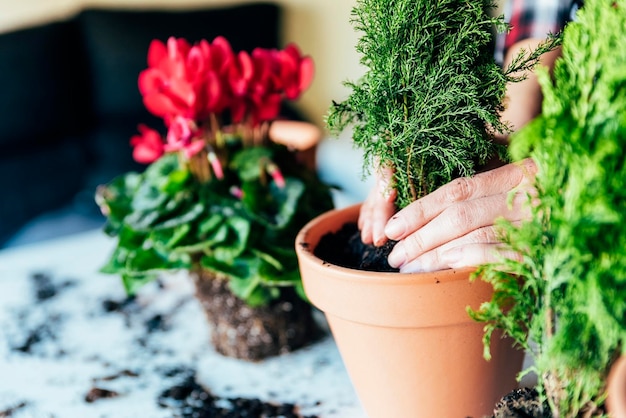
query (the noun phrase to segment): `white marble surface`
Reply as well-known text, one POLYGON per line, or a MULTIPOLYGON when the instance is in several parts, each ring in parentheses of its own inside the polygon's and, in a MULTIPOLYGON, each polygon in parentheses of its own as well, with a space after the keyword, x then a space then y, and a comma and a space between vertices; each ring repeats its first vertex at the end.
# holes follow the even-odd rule
POLYGON ((119 278, 97 272, 111 250, 113 242, 96 230, 63 238, 0 251, 0 415, 15 417, 74 417, 155 418, 172 416, 172 411, 158 406, 156 399, 163 390, 177 383, 177 377, 167 377, 168 371, 183 368, 195 369, 199 381, 216 396, 256 398, 266 402, 296 403, 303 415, 316 415, 322 418, 365 418, 331 336, 297 352, 256 363, 249 363, 224 357, 214 352, 209 342, 209 329, 199 305, 192 296, 192 286, 184 275, 168 276, 160 289, 155 283, 143 289, 132 309, 110 312, 104 308, 105 301, 124 301, 125 295, 119 278), (33 277, 37 272, 49 277, 57 294, 37 301, 33 277), (119 396, 88 403, 84 398, 93 386, 118 392, 119 396), (147 324, 155 318, 163 319, 155 331, 147 332, 147 324), (13 409, 9 415, 1 412, 13 409))

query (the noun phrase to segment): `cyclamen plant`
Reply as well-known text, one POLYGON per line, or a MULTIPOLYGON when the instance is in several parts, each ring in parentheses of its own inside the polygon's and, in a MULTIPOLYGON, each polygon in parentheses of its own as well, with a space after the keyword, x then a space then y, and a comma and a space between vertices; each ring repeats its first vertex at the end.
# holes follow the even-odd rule
POLYGON ((311 83, 314 71, 313 61, 292 43, 282 50, 256 48, 250 53, 243 51, 235 53, 226 38, 218 37, 211 42, 204 40, 192 45, 184 39, 171 38, 165 43, 154 39, 148 50, 148 68, 140 73, 138 82, 145 106, 153 114, 164 119, 166 135, 144 125, 139 125, 139 134, 131 138, 134 160, 149 165, 143 173, 128 173, 99 188, 96 197, 107 218, 105 233, 118 238, 116 249, 102 271, 121 275, 126 289, 131 294, 161 271, 202 268, 227 275, 233 293, 252 305, 260 305, 279 297, 281 287, 294 287, 303 295, 293 244, 297 232, 307 220, 333 207, 329 189, 317 179, 314 172, 298 162, 293 153, 284 146, 268 141, 269 126, 279 115, 283 100, 295 100, 311 83))

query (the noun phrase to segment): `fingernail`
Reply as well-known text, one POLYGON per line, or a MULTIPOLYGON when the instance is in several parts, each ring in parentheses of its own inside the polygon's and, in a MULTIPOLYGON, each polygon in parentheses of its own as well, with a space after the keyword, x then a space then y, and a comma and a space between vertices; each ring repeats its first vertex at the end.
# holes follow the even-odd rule
POLYGON ((385 234, 388 238, 393 239, 400 239, 405 232, 406 228, 404 221, 396 217, 392 217, 387 223, 384 229, 385 234))
POLYGON ((383 235, 381 236, 374 237, 373 242, 373 244, 377 247, 384 245, 387 240, 386 236, 383 235))
POLYGON ((396 244, 391 252, 388 257, 388 262, 391 267, 397 268, 405 264, 406 260, 406 253, 403 245, 401 242, 396 244))

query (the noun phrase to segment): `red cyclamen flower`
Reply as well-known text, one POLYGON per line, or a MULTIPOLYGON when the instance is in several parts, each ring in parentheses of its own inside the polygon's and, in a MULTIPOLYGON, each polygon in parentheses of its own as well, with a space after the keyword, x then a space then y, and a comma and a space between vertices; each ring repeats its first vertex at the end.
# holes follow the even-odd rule
POLYGON ((197 121, 205 118, 211 113, 221 112, 228 104, 229 97, 224 73, 231 65, 234 55, 226 39, 219 37, 214 40, 213 44, 204 41, 192 46, 185 39, 168 38, 167 46, 158 40, 152 41, 148 53, 148 68, 140 73, 138 84, 146 107, 154 115, 165 118, 180 116, 197 121))
POLYGON ((132 136, 130 143, 134 148, 132 154, 135 161, 144 164, 149 164, 161 157, 164 153, 164 146, 161 135, 156 131, 142 124, 138 126, 140 134, 132 136))
POLYGON ((166 117, 174 115, 184 115, 188 117, 193 117, 192 111, 195 103, 195 95, 191 83, 187 81, 185 63, 187 54, 190 48, 189 44, 182 39, 169 38, 167 46, 158 40, 153 40, 150 45, 148 53, 148 62, 149 68, 140 73, 138 83, 145 105, 150 112, 159 117, 166 117))
MULTIPOLYGON (((191 46, 185 39, 170 37, 166 43, 153 39, 148 51, 148 68, 140 73, 138 82, 145 106, 151 113, 164 119, 168 129, 167 141, 164 152, 183 151, 188 158, 200 151, 206 144, 195 136, 200 132, 217 128, 213 122, 221 120, 222 113, 229 111, 231 123, 246 123, 254 126, 274 119, 278 116, 283 99, 295 100, 311 83, 314 71, 312 58, 302 55, 295 44, 290 44, 283 50, 257 48, 250 54, 244 51, 235 54, 226 38, 216 37, 211 43, 203 40, 191 46), (207 129, 207 120, 213 121, 207 129)), ((141 156, 144 160, 151 157, 141 156)))
POLYGON ((299 50, 295 44, 289 44, 285 49, 277 52, 280 71, 280 79, 282 80, 286 98, 292 100, 298 98, 301 93, 309 87, 313 79, 314 71, 314 64, 312 58, 308 56, 302 56, 299 50))
POLYGON ((196 154, 204 148, 205 142, 199 138, 194 138, 195 130, 192 130, 193 122, 181 116, 176 116, 169 124, 167 136, 167 142, 164 146, 164 150, 167 152, 172 152, 183 151, 186 157, 189 158, 196 154))
POLYGON ((301 55, 299 50, 294 44, 290 44, 283 50, 257 48, 252 52, 250 61, 247 54, 240 54, 238 67, 230 73, 229 85, 233 88, 234 101, 231 107, 232 118, 236 122, 242 122, 248 117, 247 121, 255 125, 262 122, 274 119, 278 116, 283 98, 294 100, 308 87, 312 81, 314 73, 313 61, 310 57, 301 55))

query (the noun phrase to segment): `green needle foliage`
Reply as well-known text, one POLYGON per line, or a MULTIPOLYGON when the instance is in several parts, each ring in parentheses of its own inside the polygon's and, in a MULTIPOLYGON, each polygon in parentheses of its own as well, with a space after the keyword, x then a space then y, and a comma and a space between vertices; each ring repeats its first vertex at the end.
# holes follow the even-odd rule
POLYGON ((493 18, 489 13, 494 6, 493 0, 470 1, 460 0, 358 0, 352 12, 354 28, 362 34, 356 47, 367 72, 358 82, 345 82, 352 92, 346 100, 332 105, 327 116, 327 124, 331 133, 338 133, 350 125, 354 129, 353 138, 356 145, 364 150, 366 173, 377 161, 392 168, 395 173, 394 183, 398 192, 397 205, 403 207, 459 176, 470 176, 479 167, 496 156, 504 157, 506 151, 492 140, 495 133, 508 133, 509 127, 499 118, 507 82, 519 80, 519 72, 532 67, 542 53, 553 48, 559 42, 556 37, 529 54, 522 55, 504 72, 493 59, 493 30, 502 31, 507 28, 502 16, 493 18))
POLYGON ((509 260, 481 267, 475 274, 492 283, 496 291, 492 301, 473 314, 479 320, 487 322, 486 348, 494 328, 502 328, 522 346, 533 353, 540 388, 547 399, 554 417, 602 416, 601 407, 605 400, 607 374, 614 360, 626 350, 626 50, 626 0, 587 0, 576 21, 568 25, 563 34, 563 57, 556 62, 553 83, 546 70, 539 72, 544 98, 542 115, 513 138, 511 151, 515 160, 532 156, 539 170, 535 180, 537 193, 531 219, 519 227, 501 222, 505 245, 522 256, 520 261, 509 260))

